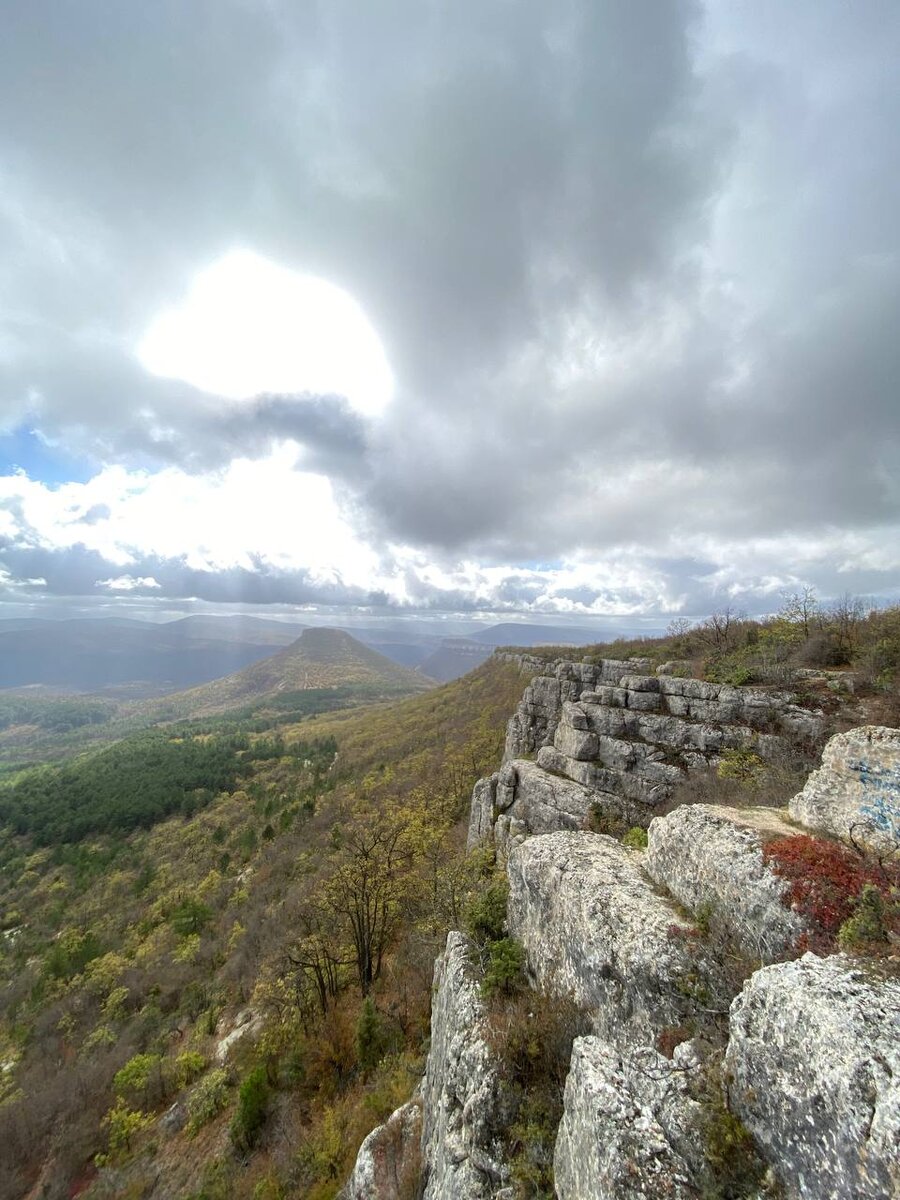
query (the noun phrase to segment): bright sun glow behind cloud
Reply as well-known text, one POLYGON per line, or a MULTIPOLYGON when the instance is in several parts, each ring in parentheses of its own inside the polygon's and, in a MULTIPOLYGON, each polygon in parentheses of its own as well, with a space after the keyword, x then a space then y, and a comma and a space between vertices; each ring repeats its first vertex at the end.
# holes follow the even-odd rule
POLYGON ((155 375, 182 380, 206 392, 237 400, 248 399, 263 393, 309 393, 343 395, 358 412, 371 417, 382 412, 392 398, 394 382, 382 343, 358 303, 344 291, 323 280, 290 271, 247 251, 231 252, 197 275, 183 303, 156 316, 136 350, 142 366, 155 375))

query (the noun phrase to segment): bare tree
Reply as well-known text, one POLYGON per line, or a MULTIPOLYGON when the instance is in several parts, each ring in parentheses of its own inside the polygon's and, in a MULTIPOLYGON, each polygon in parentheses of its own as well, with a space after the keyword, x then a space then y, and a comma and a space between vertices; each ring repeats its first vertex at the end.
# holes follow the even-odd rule
POLYGON ((323 904, 346 933, 352 947, 361 994, 365 996, 380 975, 384 953, 397 931, 409 877, 410 849, 403 822, 387 812, 370 805, 356 811, 338 825, 340 844, 337 863, 323 887, 323 904))
POLYGON ((810 586, 804 586, 801 591, 792 593, 786 591, 782 593, 782 606, 779 611, 778 616, 799 628, 802 632, 804 640, 809 640, 814 625, 819 612, 819 603, 815 593, 815 589, 810 586))
POLYGON ((843 662, 850 662, 857 647, 860 629, 865 615, 865 607, 860 599, 845 593, 841 598, 832 603, 829 612, 834 633, 837 651, 843 662))
POLYGON ((699 624, 697 632, 701 641, 716 654, 726 653, 733 647, 737 630, 742 622, 746 620, 746 614, 735 609, 730 604, 724 608, 716 611, 699 624))

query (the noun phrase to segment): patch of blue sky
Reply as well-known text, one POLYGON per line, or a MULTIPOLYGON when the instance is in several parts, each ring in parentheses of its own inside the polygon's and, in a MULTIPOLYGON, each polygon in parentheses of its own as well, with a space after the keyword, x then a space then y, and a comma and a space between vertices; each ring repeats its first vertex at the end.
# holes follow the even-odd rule
POLYGON ((8 475, 22 470, 33 480, 52 486, 73 482, 84 483, 96 473, 96 465, 83 457, 70 454, 61 446, 50 443, 32 428, 23 425, 9 433, 0 433, 0 475, 8 475))
POLYGON ((516 566, 521 570, 527 570, 542 573, 553 571, 558 571, 563 569, 563 561, 558 559, 556 560, 530 560, 517 563, 516 566))

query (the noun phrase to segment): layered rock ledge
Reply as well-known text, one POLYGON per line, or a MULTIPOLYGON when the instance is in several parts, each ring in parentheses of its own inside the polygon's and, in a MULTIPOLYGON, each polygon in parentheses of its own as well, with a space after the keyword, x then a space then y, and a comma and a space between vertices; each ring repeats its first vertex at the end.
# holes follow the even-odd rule
POLYGON ((502 852, 522 838, 559 829, 582 827, 591 807, 621 822, 645 825, 691 773, 717 767, 728 752, 751 751, 764 760, 776 760, 798 742, 811 745, 824 734, 824 715, 798 706, 789 693, 726 686, 692 679, 650 673, 646 659, 556 664, 532 680, 508 726, 503 770, 475 786, 469 835, 469 846, 493 840, 502 852), (534 760, 545 776, 524 764, 534 760))
POLYGON ((527 837, 563 829, 582 830, 590 813, 595 797, 591 790, 572 781, 555 776, 534 763, 524 760, 518 760, 504 765, 498 773, 478 782, 473 793, 468 842, 469 848, 490 840, 503 854, 527 837))

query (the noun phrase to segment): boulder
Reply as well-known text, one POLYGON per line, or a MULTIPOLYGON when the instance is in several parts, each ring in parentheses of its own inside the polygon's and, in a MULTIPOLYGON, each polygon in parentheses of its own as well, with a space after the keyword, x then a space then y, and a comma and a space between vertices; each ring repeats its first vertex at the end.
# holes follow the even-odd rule
POLYGON ((783 897, 789 886, 770 869, 763 856, 764 842, 797 833, 776 809, 738 809, 698 804, 682 806, 665 816, 654 818, 649 827, 645 867, 651 878, 694 914, 702 913, 713 928, 721 931, 749 957, 768 964, 788 954, 806 928, 801 916, 784 906, 783 897))
POLYGON ((495 808, 498 774, 496 773, 488 777, 478 780, 474 786, 470 808, 470 818, 467 839, 467 849, 471 850, 477 846, 488 843, 492 840, 495 815, 495 808))
POLYGON ((423 1114, 422 1149, 424 1200, 490 1200, 509 1173, 503 1163, 502 1137, 504 1109, 495 1063, 485 1039, 485 1013, 480 990, 469 959, 470 945, 462 933, 450 932, 444 954, 436 961, 431 1022, 431 1042, 422 1089, 423 1114))
POLYGON ((663 1028, 684 1023, 707 968, 698 958, 692 927, 680 916, 672 904, 657 894, 641 872, 641 853, 627 849, 612 838, 588 833, 561 832, 526 840, 511 851, 507 866, 509 880, 508 927, 523 944, 530 976, 541 989, 570 996, 591 1015, 596 1033, 613 1042, 652 1041, 663 1028))
POLYGON ((687 1097, 683 1071, 651 1050, 623 1057, 611 1044, 597 1037, 581 1037, 574 1042, 554 1156, 555 1189, 559 1200, 693 1200, 699 1194, 691 1184, 691 1169, 676 1146, 689 1144, 698 1106, 687 1097))
POLYGON ((235 1017, 231 1029, 219 1039, 216 1045, 214 1056, 217 1063, 223 1066, 227 1061, 231 1052, 238 1042, 246 1037, 255 1038, 262 1028, 263 1019, 261 1014, 249 1008, 240 1011, 235 1017))
POLYGON ((900 1195, 900 982, 875 980, 841 955, 824 959, 808 952, 799 960, 766 967, 755 973, 732 1004, 726 1063, 730 1103, 791 1195, 807 1200, 882 1200, 900 1195))
POLYGON ((494 776, 492 787, 487 786, 491 781, 482 781, 476 786, 470 823, 469 846, 485 841, 486 809, 490 802, 493 819, 493 841, 499 852, 508 853, 511 847, 529 836, 565 829, 583 829, 595 797, 586 787, 547 771, 527 759, 506 763, 498 775, 494 776))
POLYGON ((159 1119, 157 1123, 159 1130, 167 1135, 172 1136, 177 1133, 186 1125, 188 1115, 186 1105, 179 1101, 175 1101, 159 1119))
POLYGON ((802 791, 789 802, 791 817, 811 829, 866 845, 879 852, 900 848, 900 730, 881 726, 863 726, 832 737, 824 749, 821 767, 810 775, 802 791))
POLYGON ((351 1177, 339 1194, 338 1200, 407 1200, 415 1194, 421 1167, 421 1139, 422 1113, 420 1101, 413 1100, 394 1111, 385 1123, 375 1128, 365 1139, 361 1145, 351 1177))

